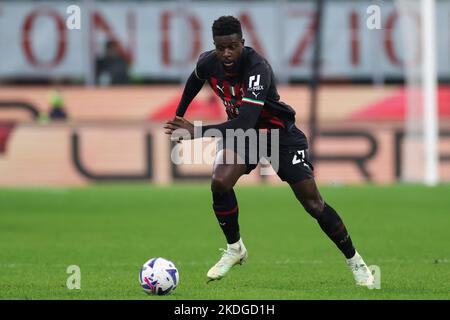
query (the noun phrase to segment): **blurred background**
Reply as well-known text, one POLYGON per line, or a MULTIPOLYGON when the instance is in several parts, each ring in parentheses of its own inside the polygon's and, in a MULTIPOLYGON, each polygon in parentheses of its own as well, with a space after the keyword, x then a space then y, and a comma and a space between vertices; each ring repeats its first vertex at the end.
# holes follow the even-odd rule
MULTIPOLYGON (((246 45, 253 47, 271 63, 277 78, 281 99, 297 111, 297 124, 310 139, 318 182, 329 184, 343 184, 417 182, 432 185, 450 180, 450 0, 383 1, 379 0, 291 1, 208 1, 204 0, 154 1, 40 1, 0 1, 0 186, 75 186, 107 181, 112 182, 137 181, 165 185, 178 181, 209 180, 212 154, 202 154, 198 164, 174 164, 171 160, 172 146, 161 125, 173 117, 187 77, 192 72, 200 52, 213 49, 211 25, 220 15, 234 15, 241 20, 246 45)), ((206 84, 185 115, 190 120, 223 122, 226 118, 223 106, 206 84)), ((280 183, 277 176, 261 176, 256 171, 242 179, 244 183, 280 183)))

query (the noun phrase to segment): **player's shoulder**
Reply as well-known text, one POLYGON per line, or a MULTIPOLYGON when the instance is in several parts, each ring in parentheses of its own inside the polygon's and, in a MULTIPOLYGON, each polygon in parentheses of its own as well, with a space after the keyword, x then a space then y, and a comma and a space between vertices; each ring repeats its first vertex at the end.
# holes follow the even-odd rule
POLYGON ((202 64, 202 65, 210 63, 215 61, 216 59, 217 61, 217 57, 215 53, 215 50, 208 50, 210 51, 206 51, 200 54, 198 60, 198 64, 202 64))
POLYGON ((244 47, 245 53, 244 52, 245 60, 245 69, 250 70, 254 70, 255 68, 262 69, 270 70, 271 69, 270 65, 266 59, 262 56, 255 50, 253 48, 249 47, 245 46, 247 47, 244 47))
POLYGON ((208 78, 211 73, 213 73, 213 69, 214 70, 218 60, 214 50, 209 50, 211 51, 206 51, 200 54, 199 58, 198 59, 195 71, 198 78, 204 80, 208 78))

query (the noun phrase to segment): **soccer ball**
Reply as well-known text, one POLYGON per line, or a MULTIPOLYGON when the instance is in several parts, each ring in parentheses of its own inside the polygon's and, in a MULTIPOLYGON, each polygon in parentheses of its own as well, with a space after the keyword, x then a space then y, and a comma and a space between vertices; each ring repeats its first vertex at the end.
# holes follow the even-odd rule
POLYGON ((179 281, 179 275, 178 271, 173 262, 160 257, 156 258, 153 258, 144 263, 140 271, 139 276, 140 285, 146 293, 156 295, 166 295, 170 293, 175 290, 178 285, 179 281))

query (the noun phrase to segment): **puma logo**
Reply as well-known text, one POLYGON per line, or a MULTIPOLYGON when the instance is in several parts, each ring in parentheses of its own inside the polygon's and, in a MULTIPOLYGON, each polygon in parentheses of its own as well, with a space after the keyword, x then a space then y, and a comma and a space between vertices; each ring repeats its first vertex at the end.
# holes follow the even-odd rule
POLYGON ((224 93, 223 86, 221 87, 218 85, 216 85, 217 89, 219 89, 222 93, 223 95, 224 93))
POLYGON ((255 96, 255 100, 257 98, 260 93, 257 93, 257 94, 254 92, 251 93, 255 96))

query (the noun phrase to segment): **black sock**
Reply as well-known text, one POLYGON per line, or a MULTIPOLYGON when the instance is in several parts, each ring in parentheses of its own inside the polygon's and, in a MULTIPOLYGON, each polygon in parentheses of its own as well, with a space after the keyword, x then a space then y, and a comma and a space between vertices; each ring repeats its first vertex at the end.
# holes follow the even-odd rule
POLYGON ((217 219, 225 235, 228 245, 239 241, 240 237, 238 221, 238 206, 236 197, 233 188, 229 191, 224 193, 213 192, 213 208, 217 219))
POLYGON ((354 256, 355 250, 350 237, 343 222, 335 210, 326 203, 325 202, 324 210, 320 216, 317 220, 321 228, 327 235, 336 245, 345 256, 348 259, 354 256))

